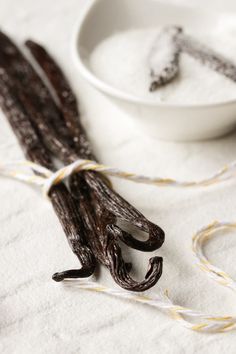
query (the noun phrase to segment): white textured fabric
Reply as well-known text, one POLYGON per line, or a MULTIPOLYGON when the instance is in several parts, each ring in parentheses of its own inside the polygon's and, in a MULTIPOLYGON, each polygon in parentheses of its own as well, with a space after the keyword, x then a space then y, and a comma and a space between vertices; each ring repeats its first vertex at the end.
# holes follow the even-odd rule
MULTIPOLYGON (((154 309, 98 294, 81 291, 75 287, 68 288, 51 280, 51 273, 78 265, 68 246, 58 221, 50 205, 35 189, 15 181, 2 178, 0 185, 0 272, 1 276, 0 299, 0 353, 8 353, 124 353, 221 353, 234 354, 236 350, 236 332, 213 335, 193 333, 177 325, 167 317, 154 309)), ((76 20, 86 0, 60 0, 56 2, 24 0, 0 0, 0 10, 1 27, 21 42, 29 36, 47 45, 62 65, 80 99, 84 120, 95 149, 102 162, 111 165, 114 160, 119 168, 149 175, 169 175, 183 179, 200 179, 212 173, 223 165, 235 159, 236 151, 236 134, 210 142, 189 144, 161 143, 142 134, 117 107, 85 84, 78 76, 70 56, 71 34, 76 20)), ((172 300, 176 303, 204 312, 217 313, 221 315, 236 313, 234 294, 209 280, 199 270, 192 266, 191 238, 200 225, 207 224, 215 219, 235 220, 236 207, 235 182, 229 182, 204 190, 184 190, 162 189, 115 180, 116 189, 153 221, 161 225, 166 231, 166 243, 156 254, 164 256, 164 274, 156 288, 168 289, 172 300)), ((215 238, 206 249, 208 257, 212 262, 236 278, 235 261, 236 238, 226 234, 226 238, 215 238)), ((3 115, 1 114, 0 160, 22 159, 23 155, 3 115)), ((144 274, 150 255, 124 248, 124 255, 134 262, 137 272, 144 274)), ((115 287, 108 272, 102 268, 98 281, 111 287, 115 287)), ((226 2, 207 1, 207 5, 227 9, 226 2)), ((206 2, 194 1, 205 6, 206 2)), ((155 295, 155 287, 151 293, 155 295)))

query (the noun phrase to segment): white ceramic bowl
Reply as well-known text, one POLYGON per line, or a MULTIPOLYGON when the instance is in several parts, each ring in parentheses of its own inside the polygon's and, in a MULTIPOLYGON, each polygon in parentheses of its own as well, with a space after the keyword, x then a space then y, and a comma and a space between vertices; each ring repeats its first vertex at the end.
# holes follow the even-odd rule
POLYGON ((146 131, 151 135, 164 140, 184 141, 199 140, 218 137, 227 133, 236 127, 236 100, 222 103, 198 105, 175 105, 151 102, 128 94, 117 89, 99 79, 91 70, 89 66, 89 58, 96 45, 107 37, 118 31, 125 30, 132 28, 142 28, 153 27, 157 24, 162 25, 173 23, 185 26, 191 29, 207 28, 215 26, 220 17, 217 13, 210 13, 189 7, 181 7, 168 4, 160 3, 154 0, 88 0, 87 7, 80 17, 79 22, 76 27, 75 35, 73 39, 73 56, 80 73, 92 85, 115 101, 124 109, 129 112, 130 117, 134 119, 142 126, 142 130, 146 131))

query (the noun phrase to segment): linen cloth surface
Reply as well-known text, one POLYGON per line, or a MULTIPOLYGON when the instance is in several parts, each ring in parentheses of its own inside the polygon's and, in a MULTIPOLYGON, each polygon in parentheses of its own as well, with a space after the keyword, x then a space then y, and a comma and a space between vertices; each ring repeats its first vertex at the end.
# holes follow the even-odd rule
MULTIPOLYGON (((197 353, 232 354, 236 352, 236 332, 204 335, 186 330, 165 314, 146 306, 103 295, 66 287, 51 280, 51 276, 54 272, 79 266, 78 262, 70 250, 60 225, 49 202, 43 198, 37 189, 16 181, 1 177, 0 190, 0 272, 1 276, 0 299, 0 353, 51 353, 164 353, 172 354, 197 353)), ((62 66, 69 79, 79 99, 82 117, 95 151, 101 162, 126 170, 148 175, 195 179, 205 177, 236 158, 236 133, 212 141, 197 143, 174 143, 160 142, 143 134, 128 116, 112 103, 85 83, 80 77, 71 58, 72 32, 86 0, 33 1, 29 0, 0 0, 0 18, 1 28, 8 33, 19 43, 30 37, 46 46, 62 66)), ((172 300, 177 304, 219 315, 236 314, 235 294, 213 282, 194 266, 191 248, 191 238, 198 228, 215 220, 236 220, 236 185, 234 181, 205 189, 176 189, 139 185, 119 180, 113 180, 116 190, 150 219, 160 225, 166 231, 166 243, 156 254, 164 257, 164 273, 158 285, 151 290, 151 294, 167 289, 172 300)), ((206 251, 212 262, 236 277, 235 260, 236 240, 233 232, 215 239, 207 246, 206 251)), ((13 160, 23 158, 23 154, 2 112, 0 118, 1 135, 0 142, 0 161, 13 160)), ((149 259, 153 254, 144 254, 124 247, 124 256, 134 263, 135 272, 144 275, 149 259)), ((236 10, 236 6, 233 1, 172 0, 176 2, 223 10, 236 10)), ((97 275, 100 284, 116 287, 108 271, 103 267, 97 275)))

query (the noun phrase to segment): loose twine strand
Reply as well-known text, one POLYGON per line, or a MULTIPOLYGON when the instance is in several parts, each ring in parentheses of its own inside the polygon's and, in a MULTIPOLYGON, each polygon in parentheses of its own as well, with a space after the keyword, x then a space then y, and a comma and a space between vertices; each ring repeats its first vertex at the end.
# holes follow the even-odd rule
MULTIPOLYGON (((118 169, 99 164, 93 161, 79 159, 73 163, 54 172, 30 161, 17 161, 10 163, 4 163, 0 164, 0 174, 9 177, 31 184, 41 186, 44 196, 48 196, 49 192, 53 185, 60 183, 74 173, 83 170, 88 170, 97 171, 109 176, 117 177, 139 183, 150 184, 159 186, 184 187, 205 187, 219 183, 233 178, 236 174, 236 160, 208 178, 197 181, 180 181, 168 178, 152 177, 125 172, 118 169)), ((90 280, 77 280, 79 281, 66 280, 64 284, 71 286, 72 283, 80 289, 87 290, 100 293, 104 293, 148 305, 159 309, 168 313, 174 319, 183 326, 194 331, 203 332, 226 332, 236 328, 236 317, 230 316, 221 317, 207 314, 181 306, 175 305, 168 296, 167 292, 152 296, 130 292, 120 289, 112 289, 90 280)), ((192 250, 194 255, 195 263, 206 275, 221 285, 226 287, 236 292, 236 282, 226 273, 209 262, 203 251, 205 243, 211 239, 218 231, 236 229, 236 222, 215 222, 199 230, 192 238, 192 250)))

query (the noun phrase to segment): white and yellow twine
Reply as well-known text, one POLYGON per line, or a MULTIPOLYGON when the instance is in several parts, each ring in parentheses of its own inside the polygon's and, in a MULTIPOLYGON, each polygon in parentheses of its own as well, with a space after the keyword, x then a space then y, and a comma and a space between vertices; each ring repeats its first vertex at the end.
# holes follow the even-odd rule
MULTIPOLYGON (((4 164, 0 164, 0 174, 6 176, 14 178, 24 182, 40 186, 43 190, 43 195, 48 195, 52 186, 61 182, 72 174, 81 170, 90 170, 102 172, 105 175, 117 177, 145 184, 151 184, 159 186, 190 187, 204 187, 219 183, 229 179, 236 175, 236 161, 230 164, 208 178, 198 181, 179 181, 172 179, 159 177, 155 178, 122 171, 118 169, 99 164, 93 161, 85 160, 80 159, 68 166, 61 168, 55 173, 37 164, 27 161, 18 161, 4 164)), ((228 316, 222 317, 206 314, 181 306, 175 305, 170 299, 166 293, 158 296, 152 296, 130 292, 120 289, 113 289, 100 285, 96 282, 88 280, 79 280, 75 282, 69 280, 64 283, 71 285, 71 282, 79 288, 100 293, 104 293, 141 303, 154 307, 167 312, 177 321, 186 328, 200 332, 226 332, 236 328, 236 317, 228 316)), ((192 248, 195 258, 197 266, 211 278, 222 285, 236 292, 236 283, 228 274, 211 264, 204 254, 203 249, 205 242, 214 236, 215 232, 225 229, 236 229, 236 223, 224 222, 215 222, 198 231, 194 236, 192 242, 192 248)))

